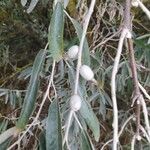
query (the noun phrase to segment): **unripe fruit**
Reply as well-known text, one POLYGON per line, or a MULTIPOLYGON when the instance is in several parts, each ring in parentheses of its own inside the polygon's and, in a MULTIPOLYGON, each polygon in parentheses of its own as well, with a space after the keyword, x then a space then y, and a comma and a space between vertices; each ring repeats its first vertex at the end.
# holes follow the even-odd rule
POLYGON ((82 100, 81 99, 79 95, 73 95, 70 100, 70 104, 71 110, 76 111, 78 111, 81 107, 82 100))
POLYGON ((93 79, 94 78, 94 74, 90 67, 86 65, 82 65, 80 68, 80 74, 84 79, 88 80, 88 81, 93 79))
POLYGON ((136 0, 132 0, 131 4, 132 4, 133 7, 138 7, 139 4, 138 3, 136 0))
POLYGON ((68 57, 72 59, 73 59, 77 58, 79 49, 79 46, 75 45, 71 47, 70 47, 68 51, 68 57))
POLYGON ((138 141, 141 141, 142 137, 139 135, 136 137, 138 141))
POLYGON ((127 29, 127 31, 126 38, 130 38, 131 40, 132 36, 131 32, 127 29))

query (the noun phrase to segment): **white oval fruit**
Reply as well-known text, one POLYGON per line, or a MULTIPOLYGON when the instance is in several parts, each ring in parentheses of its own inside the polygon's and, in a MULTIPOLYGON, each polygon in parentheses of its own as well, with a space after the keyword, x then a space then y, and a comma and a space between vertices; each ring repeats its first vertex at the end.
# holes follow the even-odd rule
POLYGON ((130 31, 128 29, 126 36, 126 38, 130 38, 131 40, 132 36, 132 35, 130 31))
POLYGON ((133 7, 138 7, 139 4, 138 3, 136 0, 132 0, 131 4, 132 4, 133 7))
POLYGON ((141 141, 142 137, 140 135, 136 135, 138 136, 136 137, 138 141, 141 141))
POLYGON ((70 100, 70 104, 71 110, 76 111, 78 111, 81 107, 81 103, 82 103, 81 99, 79 95, 73 95, 70 100))
POLYGON ((75 46, 70 47, 68 51, 68 57, 72 59, 73 59, 77 58, 79 49, 79 46, 77 45, 73 45, 75 46))
POLYGON ((80 68, 80 74, 84 79, 88 80, 92 80, 94 78, 94 74, 90 67, 86 65, 82 65, 80 68))

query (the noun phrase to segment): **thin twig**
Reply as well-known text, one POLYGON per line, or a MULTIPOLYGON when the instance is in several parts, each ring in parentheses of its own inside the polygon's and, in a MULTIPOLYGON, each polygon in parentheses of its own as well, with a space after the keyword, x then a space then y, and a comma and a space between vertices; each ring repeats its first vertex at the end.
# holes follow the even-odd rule
MULTIPOLYGON (((34 126, 35 124, 33 124, 33 122, 29 126, 23 133, 21 136, 19 136, 19 139, 8 148, 7 148, 7 150, 11 150, 15 145, 19 144, 23 138, 29 131, 32 126, 34 126)), ((35 122, 34 123, 35 123, 35 122)))
POLYGON ((145 122, 147 132, 149 136, 150 139, 150 126, 149 122, 148 113, 145 101, 142 95, 140 97, 140 101, 143 109, 143 113, 145 122))
MULTIPOLYGON (((79 76, 79 72, 81 65, 82 54, 84 41, 85 39, 87 30, 91 16, 93 12, 96 0, 92 0, 90 5, 89 10, 84 21, 85 21, 83 25, 83 30, 81 39, 79 47, 78 58, 76 70, 75 85, 74 91, 74 95, 76 95, 78 92, 79 76)), ((71 110, 69 114, 68 121, 67 120, 67 125, 64 138, 63 142, 63 146, 65 143, 65 141, 68 148, 69 149, 68 136, 71 123, 71 121, 74 116, 73 114, 75 113, 75 112, 71 110)), ((67 14, 69 13, 65 12, 68 17, 72 20, 72 18, 67 14)))
POLYGON ((147 16, 150 20, 150 12, 146 7, 140 0, 135 0, 137 1, 139 6, 147 16))
POLYGON ((125 122, 122 126, 120 131, 119 132, 118 136, 120 137, 125 127, 130 120, 134 118, 134 116, 132 114, 125 122))
POLYGON ((118 35, 120 33, 121 29, 119 30, 109 37, 107 38, 103 41, 96 45, 92 50, 93 53, 95 50, 96 49, 110 40, 114 37, 118 35))
MULTIPOLYGON (((19 135, 21 131, 22 130, 20 130, 15 127, 13 127, 7 130, 2 134, 1 134, 0 138, 4 135, 5 135, 5 139, 7 137, 9 138, 9 137, 14 135, 15 136, 19 135), (14 132, 14 130, 15 130, 15 131, 14 132), (6 136, 6 135, 7 135, 7 136, 6 136)), ((10 146, 10 149, 15 146, 18 142, 16 141, 15 143, 10 146)), ((45 51, 47 49, 48 45, 48 43, 47 43, 44 49, 45 51)), ((2 139, 4 139, 3 137, 2 139)), ((9 150, 9 148, 7 149, 9 150)), ((0 140, 0 141, 1 141, 2 140, 0 140)))
POLYGON ((139 87, 145 96, 146 98, 150 100, 150 96, 144 88, 140 83, 138 83, 139 87))
POLYGON ((150 138, 146 131, 145 130, 143 126, 140 126, 140 130, 141 130, 148 141, 150 144, 150 138))
POLYGON ((55 69, 55 61, 54 59, 52 67, 52 71, 49 82, 47 89, 44 96, 41 104, 40 103, 40 107, 36 116, 34 120, 35 120, 35 123, 38 119, 44 104, 49 94, 50 88, 53 82, 54 73, 55 69))
POLYGON ((124 40, 127 36, 127 38, 131 38, 131 32, 130 34, 131 29, 131 25, 130 12, 131 4, 130 0, 126 0, 125 6, 124 17, 124 25, 123 29, 121 33, 121 35, 118 46, 117 53, 115 58, 114 65, 112 73, 111 82, 111 92, 113 104, 113 126, 114 130, 113 137, 113 150, 117 150, 118 136, 118 110, 117 106, 116 91, 116 76, 118 69, 120 59, 123 45, 124 40))
POLYGON ((55 61, 54 59, 53 64, 52 71, 48 86, 43 98, 42 103, 41 102, 40 107, 36 116, 33 121, 23 134, 24 135, 20 136, 18 140, 10 146, 7 150, 11 150, 13 147, 19 143, 20 143, 20 142, 22 139, 30 129, 38 120, 40 114, 44 104, 49 94, 49 91, 53 80, 55 65, 55 61))
POLYGON ((127 39, 129 52, 130 59, 130 63, 132 74, 133 81, 134 85, 134 90, 133 101, 133 105, 136 100, 136 133, 137 131, 136 135, 139 136, 140 119, 140 111, 141 107, 140 96, 141 95, 140 90, 138 84, 137 70, 136 65, 134 54, 133 46, 133 42, 132 39, 127 39))
MULTIPOLYGON (((130 149, 134 149, 134 146, 136 138, 138 139, 136 140, 141 140, 141 137, 139 132, 140 130, 141 125, 140 124, 140 120, 141 106, 142 104, 144 118, 146 126, 146 129, 149 137, 150 139, 150 128, 148 116, 148 113, 145 101, 144 100, 143 96, 140 91, 140 87, 141 87, 138 81, 137 71, 135 57, 134 55, 133 42, 131 38, 129 38, 127 39, 129 52, 130 59, 130 63, 131 67, 132 75, 134 86, 133 105, 136 100, 136 133, 134 137, 133 138, 131 146, 132 148, 130 149)), ((150 19, 150 13, 142 3, 138 0, 137 1, 139 5, 142 9, 148 16, 150 19)), ((127 23, 127 27, 129 30, 130 26, 129 23, 130 21, 131 20, 126 20, 128 21, 127 23)), ((129 6, 131 3, 131 1, 130 0, 126 0, 126 4, 127 2, 129 6)), ((125 12, 129 14, 130 13, 130 10, 128 10, 129 12, 125 12)), ((146 96, 147 94, 144 89, 144 93, 146 93, 146 96)), ((142 89, 143 91, 143 88, 141 88, 142 89)))
MULTIPOLYGON (((124 129, 130 120, 134 118, 134 116, 132 114, 124 123, 121 128, 121 129, 118 134, 118 137, 120 137, 124 129)), ((107 145, 114 140, 112 139, 108 141, 102 146, 101 150, 103 150, 105 147, 107 145)))
MULTIPOLYGON (((129 56, 130 60, 129 58, 131 69, 132 75, 134 86, 134 93, 132 103, 134 104, 135 100, 136 102, 136 134, 137 138, 141 136, 139 135, 140 125, 140 111, 141 107, 140 100, 140 94, 141 96, 140 90, 138 85, 138 81, 137 72, 136 63, 134 53, 133 43, 132 36, 131 38, 127 38, 127 41, 129 53, 129 56)), ((131 17, 130 12, 131 14, 131 0, 126 0, 125 7, 125 25, 127 29, 131 31, 132 27, 131 17)))
POLYGON ((74 115, 74 117, 78 124, 81 130, 82 129, 83 131, 83 128, 79 120, 76 115, 76 113, 72 114, 74 115))
POLYGON ((96 0, 92 0, 90 6, 88 13, 87 13, 83 27, 83 30, 81 39, 79 47, 78 58, 76 72, 75 85, 74 94, 77 94, 78 89, 79 77, 79 72, 81 65, 82 54, 83 46, 86 35, 87 30, 91 16, 93 12, 96 0))
POLYGON ((136 135, 134 135, 131 142, 131 150, 134 150, 135 143, 136 139, 136 135))
POLYGON ((111 94, 113 105, 113 126, 114 130, 113 137, 113 150, 117 150, 118 136, 118 109, 117 105, 116 92, 116 77, 118 70, 119 63, 122 51, 123 43, 126 36, 129 31, 127 29, 123 29, 121 33, 120 39, 119 42, 116 56, 114 62, 113 71, 112 69, 111 85, 111 94))
POLYGON ((72 118, 74 113, 75 112, 71 110, 69 114, 68 121, 67 119, 67 124, 65 134, 63 141, 63 145, 64 145, 66 141, 67 147, 69 147, 68 140, 69 129, 70 129, 72 118))
MULTIPOLYGON (((78 89, 79 77, 79 72, 81 65, 82 54, 83 46, 86 35, 87 30, 89 22, 90 19, 93 12, 96 0, 92 0, 94 1, 91 1, 90 7, 86 17, 85 20, 83 27, 83 30, 81 39, 79 47, 78 58, 76 73, 75 83, 74 94, 77 94, 78 89)), ((69 127, 70 129, 71 122, 73 115, 74 111, 71 110, 69 116, 67 125, 65 135, 63 142, 63 146, 66 141, 66 143, 68 148, 69 148, 68 139, 69 127)))

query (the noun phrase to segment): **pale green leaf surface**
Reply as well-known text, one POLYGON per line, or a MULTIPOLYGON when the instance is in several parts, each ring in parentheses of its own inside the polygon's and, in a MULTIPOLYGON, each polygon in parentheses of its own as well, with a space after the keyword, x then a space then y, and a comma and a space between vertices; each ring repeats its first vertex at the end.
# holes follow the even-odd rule
POLYGON ((84 130, 82 130, 81 137, 81 146, 82 148, 80 149, 85 150, 94 150, 94 147, 90 140, 90 139, 86 131, 84 130))
POLYGON ((48 38, 49 46, 49 50, 51 54, 51 55, 55 61, 59 61, 62 57, 63 53, 63 36, 64 24, 64 20, 63 7, 61 3, 59 2, 58 2, 52 15, 52 16, 49 29, 48 38))
POLYGON ((59 106, 57 100, 54 100, 51 104, 49 108, 47 121, 46 126, 46 150, 62 150, 62 142, 61 127, 61 122, 59 110, 59 106))
POLYGON ((30 79, 29 85, 27 89, 27 92, 25 97, 23 106, 21 112, 21 114, 17 123, 17 127, 22 128, 20 129, 24 129, 34 109, 36 99, 38 91, 38 87, 40 82, 39 78, 40 74, 43 64, 43 62, 45 58, 45 51, 41 50, 37 55, 34 62, 32 71, 30 79))
POLYGON ((7 140, 0 144, 0 150, 6 150, 7 149, 9 145, 12 140, 12 137, 8 138, 7 140))
POLYGON ((45 136, 45 132, 44 131, 40 134, 39 143, 39 150, 46 150, 46 143, 45 136))
POLYGON ((87 101, 83 100, 82 102, 82 106, 81 107, 80 112, 82 116, 85 120, 87 124, 93 133, 95 140, 98 141, 100 136, 100 129, 99 122, 90 105, 87 101))

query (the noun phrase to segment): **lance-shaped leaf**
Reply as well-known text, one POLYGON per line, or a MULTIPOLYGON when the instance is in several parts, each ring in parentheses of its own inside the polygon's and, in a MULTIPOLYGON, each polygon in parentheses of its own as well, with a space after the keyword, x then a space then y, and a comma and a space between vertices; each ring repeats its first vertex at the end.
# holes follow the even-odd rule
POLYGON ((39 150, 46 150, 46 143, 45 136, 45 132, 44 130, 41 134, 40 132, 39 143, 39 150))
POLYGON ((31 13, 33 9, 34 9, 37 4, 39 0, 31 0, 30 4, 27 10, 27 13, 31 13))
POLYGON ((59 1, 56 5, 53 13, 52 16, 49 28, 48 38, 49 46, 49 50, 51 54, 51 55, 55 61, 59 61, 62 57, 63 53, 63 38, 64 22, 64 17, 62 4, 59 1))
POLYGON ((81 138, 80 142, 81 140, 81 144, 82 148, 80 149, 85 150, 94 150, 94 147, 90 139, 90 138, 85 130, 82 130, 81 135, 80 139, 81 138))
POLYGON ((82 102, 82 106, 81 107, 80 112, 82 116, 85 120, 87 124, 93 133, 94 136, 96 141, 98 141, 100 136, 100 129, 99 122, 90 105, 87 101, 83 100, 82 102))
POLYGON ((57 100, 54 100, 51 104, 49 108, 48 116, 46 126, 46 150, 62 150, 62 142, 61 127, 61 122, 59 110, 59 106, 57 100))
POLYGON ((29 85, 27 89, 27 92, 25 96, 24 102, 21 112, 21 114, 17 123, 16 126, 21 129, 24 129, 34 109, 36 99, 38 91, 39 84, 40 82, 39 78, 40 74, 43 64, 43 62, 45 58, 45 51, 41 50, 37 55, 34 62, 31 75, 29 85))
POLYGON ((0 145, 0 150, 6 150, 11 142, 13 137, 10 137, 2 143, 0 145))

